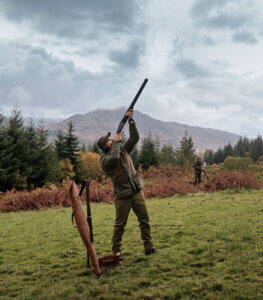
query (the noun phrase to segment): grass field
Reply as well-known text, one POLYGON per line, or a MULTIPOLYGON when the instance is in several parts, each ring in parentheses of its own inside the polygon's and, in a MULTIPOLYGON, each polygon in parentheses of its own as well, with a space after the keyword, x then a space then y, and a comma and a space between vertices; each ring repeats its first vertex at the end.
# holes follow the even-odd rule
MULTIPOLYGON (((146 200, 151 220, 152 234, 157 253, 149 257, 144 255, 137 220, 132 212, 130 215, 123 241, 124 269, 106 271, 98 280, 86 267, 86 252, 78 233, 71 225, 71 209, 67 208, 4 214, 0 214, 0 299, 7 299, 16 297, 20 299, 184 299, 263 299, 263 190, 238 192, 230 191, 208 194, 197 194, 188 196, 146 200)), ((109 204, 92 204, 95 246, 99 256, 110 254, 111 246, 111 237, 114 219, 114 206, 109 204)))

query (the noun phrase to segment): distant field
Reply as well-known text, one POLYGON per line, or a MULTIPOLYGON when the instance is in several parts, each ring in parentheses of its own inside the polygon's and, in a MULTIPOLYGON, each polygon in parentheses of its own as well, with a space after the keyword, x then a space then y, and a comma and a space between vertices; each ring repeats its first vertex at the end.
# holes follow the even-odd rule
MULTIPOLYGON (((71 208, 66 208, 3 214, 0 215, 0 299, 16 298, 22 299, 194 299, 263 299, 263 190, 256 191, 229 191, 146 200, 151 219, 153 241, 158 252, 149 258, 144 255, 137 221, 135 215, 131 213, 124 236, 123 251, 125 258, 124 269, 107 271, 98 280, 86 267, 86 252, 78 233, 71 225, 71 208)), ((110 254, 111 247, 110 243, 114 220, 114 205, 104 203, 92 205, 95 246, 99 256, 110 254)))

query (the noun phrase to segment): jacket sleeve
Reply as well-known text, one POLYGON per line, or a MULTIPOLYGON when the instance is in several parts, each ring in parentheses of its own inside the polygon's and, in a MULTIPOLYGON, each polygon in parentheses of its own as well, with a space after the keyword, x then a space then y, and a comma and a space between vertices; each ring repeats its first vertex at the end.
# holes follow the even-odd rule
POLYGON ((196 164, 196 169, 200 171, 202 170, 202 164, 196 164))
POLYGON ((108 169, 112 167, 116 164, 120 157, 120 143, 118 142, 113 142, 112 146, 111 147, 110 153, 101 157, 101 162, 103 170, 104 169, 108 169))
POLYGON ((130 135, 128 139, 122 147, 125 150, 130 154, 135 146, 139 140, 139 134, 137 128, 133 119, 130 119, 129 122, 129 133, 130 135))

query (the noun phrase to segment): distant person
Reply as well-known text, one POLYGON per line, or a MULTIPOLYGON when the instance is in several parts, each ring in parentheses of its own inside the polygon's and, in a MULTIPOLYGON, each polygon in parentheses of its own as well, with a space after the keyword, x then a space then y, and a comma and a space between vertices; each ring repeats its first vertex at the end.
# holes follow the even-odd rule
POLYGON ((98 146, 104 153, 101 157, 101 164, 104 172, 111 178, 114 188, 114 199, 116 216, 113 235, 112 238, 112 252, 120 257, 120 259, 123 259, 121 253, 122 238, 131 208, 132 208, 138 219, 141 232, 141 237, 144 244, 145 255, 149 255, 154 253, 155 249, 152 242, 150 224, 144 196, 142 190, 142 183, 134 167, 130 154, 139 139, 139 135, 133 118, 133 112, 132 110, 126 113, 129 118, 129 128, 130 136, 122 147, 120 142, 121 140, 120 134, 116 134, 113 139, 109 139, 110 133, 102 137, 98 141, 98 146))
POLYGON ((201 158, 197 156, 195 164, 193 166, 195 174, 195 179, 194 184, 196 187, 196 185, 201 183, 201 174, 203 169, 202 164, 201 158))

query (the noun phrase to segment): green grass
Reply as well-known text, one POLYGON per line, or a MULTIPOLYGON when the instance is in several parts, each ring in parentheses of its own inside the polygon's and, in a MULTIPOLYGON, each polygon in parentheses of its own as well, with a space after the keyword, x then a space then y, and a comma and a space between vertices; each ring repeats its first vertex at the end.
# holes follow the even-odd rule
MULTIPOLYGON (((229 191, 210 194, 198 194, 189 196, 147 200, 147 205, 151 219, 152 235, 158 253, 148 257, 144 255, 137 221, 132 211, 129 218, 123 241, 124 269, 106 271, 98 280, 86 267, 86 252, 78 233, 71 225, 71 208, 56 209, 4 214, 0 214, 0 300, 16 297, 20 299, 189 299, 263 299, 263 190, 235 192, 229 191)), ((111 237, 114 220, 114 206, 109 204, 92 204, 95 246, 99 256, 110 254, 111 246, 111 237)))

